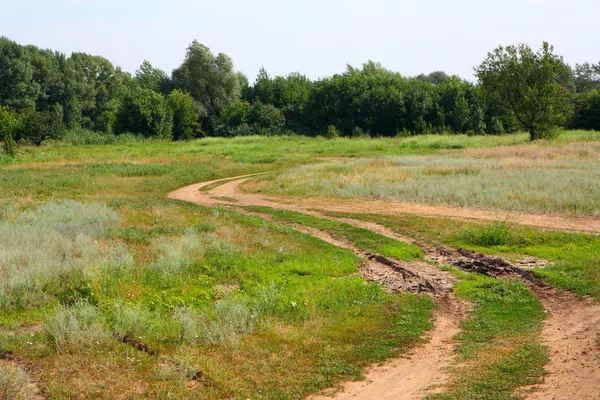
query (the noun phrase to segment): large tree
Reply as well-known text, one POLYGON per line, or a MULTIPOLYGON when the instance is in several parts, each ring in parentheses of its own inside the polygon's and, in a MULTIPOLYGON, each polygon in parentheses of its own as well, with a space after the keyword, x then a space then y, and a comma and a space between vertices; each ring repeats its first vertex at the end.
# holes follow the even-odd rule
POLYGON ((562 125, 566 122, 570 109, 569 92, 563 81, 565 76, 569 74, 569 68, 563 61, 562 57, 553 54, 553 47, 544 41, 542 48, 537 52, 533 52, 529 46, 522 44, 515 46, 499 47, 489 54, 484 62, 475 70, 482 88, 492 102, 496 103, 507 112, 513 115, 521 127, 529 132, 531 141, 549 136, 556 126, 562 125))
POLYGON ((211 53, 210 49, 195 40, 188 48, 184 62, 179 68, 173 71, 173 81, 175 88, 191 94, 198 104, 198 111, 203 123, 203 128, 212 133, 216 131, 221 113, 228 107, 238 100, 240 96, 240 77, 234 72, 232 60, 226 55, 222 53, 215 56, 211 53))

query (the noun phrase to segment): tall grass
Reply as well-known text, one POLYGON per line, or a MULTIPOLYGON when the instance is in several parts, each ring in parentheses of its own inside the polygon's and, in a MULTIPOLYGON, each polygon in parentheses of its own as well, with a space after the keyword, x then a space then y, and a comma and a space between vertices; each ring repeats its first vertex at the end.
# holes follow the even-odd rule
POLYGON ((259 311, 253 308, 247 299, 234 297, 219 301, 216 303, 212 312, 202 312, 189 308, 180 308, 175 311, 174 318, 177 323, 180 327, 180 332, 181 343, 194 345, 201 343, 209 343, 216 344, 224 342, 236 342, 240 335, 252 332, 259 324, 259 311))
POLYGON ((566 148, 528 145, 521 147, 475 150, 462 153, 448 153, 432 156, 412 156, 344 161, 331 164, 300 166, 273 177, 266 176, 261 179, 266 183, 261 190, 269 194, 306 197, 318 196, 336 198, 411 202, 544 213, 549 212, 579 215, 600 216, 600 145, 593 144, 577 144, 566 148))
POLYGON ((49 340, 59 352, 68 351, 81 351, 95 345, 105 345, 112 339, 106 327, 106 320, 103 314, 98 311, 97 308, 90 304, 82 301, 72 306, 60 306, 48 317, 45 332, 49 340))
POLYGON ((55 299, 67 303, 73 302, 80 298, 91 300, 94 295, 94 285, 101 285, 107 274, 118 274, 132 266, 132 257, 122 245, 107 246, 101 243, 111 229, 117 228, 120 216, 103 204, 86 204, 69 201, 55 203, 49 203, 11 218, 0 220, 0 309, 4 310, 25 309, 42 305, 55 299))

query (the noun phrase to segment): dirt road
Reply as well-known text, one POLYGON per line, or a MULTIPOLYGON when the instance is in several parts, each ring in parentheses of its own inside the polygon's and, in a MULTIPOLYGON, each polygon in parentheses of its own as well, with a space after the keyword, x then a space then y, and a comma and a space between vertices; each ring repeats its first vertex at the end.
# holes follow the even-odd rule
MULTIPOLYGON (((529 394, 529 399, 534 400, 600 399, 600 305, 589 301, 581 301, 571 294, 559 292, 553 289, 532 288, 549 314, 542 333, 542 341, 549 347, 551 359, 546 368, 549 373, 539 391, 529 394)), ((177 190, 169 194, 170 198, 207 206, 226 206, 238 208, 242 206, 264 206, 300 212, 323 217, 317 210, 357 213, 379 213, 387 215, 411 215, 455 218, 469 220, 491 220, 509 218, 520 224, 545 228, 595 233, 600 233, 600 219, 563 216, 524 214, 400 203, 390 203, 370 201, 337 201, 313 199, 287 199, 239 192, 239 186, 255 175, 249 175, 194 184, 177 190)), ((391 360, 383 366, 375 366, 366 371, 366 381, 345 383, 342 391, 335 394, 336 399, 419 399, 425 394, 424 388, 443 384, 447 377, 444 367, 451 364, 453 343, 452 338, 458 331, 460 322, 464 314, 464 307, 449 294, 441 299, 442 306, 436 316, 436 326, 430 333, 429 343, 416 349, 411 357, 391 360)), ((401 237, 390 230, 377 224, 362 221, 343 219, 349 223, 396 239, 415 243, 414 239, 401 237)), ((301 227, 297 228, 339 246, 348 248, 348 244, 340 242, 324 233, 301 227)), ((445 255, 427 254, 432 261, 443 263, 445 255)), ((409 270, 414 271, 416 266, 406 266, 409 270)), ((423 247, 426 253, 435 251, 423 247)), ((470 257, 467 253, 456 257, 470 257)), ((322 395, 311 399, 325 399, 322 395)))
POLYGON ((333 212, 364 213, 376 213, 388 215, 410 215, 430 217, 442 217, 466 220, 503 220, 508 219, 519 224, 551 229, 568 230, 600 234, 600 218, 594 217, 578 217, 561 215, 529 214, 510 212, 498 210, 486 210, 454 207, 425 205, 410 203, 386 202, 379 201, 314 199, 270 197, 258 194, 241 193, 238 187, 256 175, 247 175, 238 177, 217 180, 195 184, 177 190, 169 194, 170 198, 208 206, 216 206, 231 205, 233 201, 239 205, 267 206, 303 212, 307 210, 316 209, 333 212), (199 192, 200 188, 218 183, 226 182, 206 192, 199 192))

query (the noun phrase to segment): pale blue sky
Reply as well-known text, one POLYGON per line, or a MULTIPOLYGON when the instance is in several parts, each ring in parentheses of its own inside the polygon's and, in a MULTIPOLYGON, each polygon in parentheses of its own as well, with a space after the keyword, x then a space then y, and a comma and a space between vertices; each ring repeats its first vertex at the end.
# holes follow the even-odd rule
POLYGON ((0 36, 6 36, 22 44, 31 44, 64 52, 80 51, 103 56, 133 73, 144 59, 169 73, 182 62, 187 45, 195 39, 209 47, 215 53, 224 52, 233 59, 236 69, 243 72, 253 82, 262 64, 271 75, 283 75, 296 70, 314 79, 344 71, 346 64, 358 66, 370 59, 381 63, 388 68, 409 76, 440 70, 472 80, 473 67, 479 64, 489 52, 500 44, 526 43, 537 49, 544 40, 554 45, 556 53, 562 55, 569 64, 600 61, 598 18, 600 14, 600 0, 559 1, 555 0, 508 0, 491 2, 471 0, 445 1, 441 0, 407 1, 377 0, 347 1, 307 0, 290 2, 270 0, 228 0, 214 1, 170 0, 14 0, 0 6, 0 36))

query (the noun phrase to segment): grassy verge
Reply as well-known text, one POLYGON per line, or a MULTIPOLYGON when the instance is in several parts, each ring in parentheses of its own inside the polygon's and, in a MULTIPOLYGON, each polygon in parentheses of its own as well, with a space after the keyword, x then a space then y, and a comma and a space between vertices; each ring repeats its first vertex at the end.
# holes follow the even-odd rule
POLYGON ((582 234, 539 229, 531 227, 521 226, 504 221, 498 221, 490 223, 474 223, 449 219, 406 216, 355 215, 344 213, 331 213, 332 216, 355 218, 379 223, 399 233, 409 235, 414 234, 456 247, 460 247, 490 254, 500 254, 509 259, 515 260, 523 256, 534 256, 554 263, 546 268, 535 269, 534 272, 552 286, 572 291, 582 296, 593 296, 600 301, 600 237, 596 235, 582 234))
POLYGON ((345 238, 354 244, 358 249, 369 252, 372 252, 406 261, 422 260, 424 255, 422 251, 416 246, 394 240, 362 228, 358 228, 346 223, 319 218, 296 212, 265 207, 256 206, 246 207, 249 211, 259 212, 271 215, 280 221, 298 224, 314 228, 325 231, 336 237, 345 238))
POLYGON ((513 393, 521 386, 539 383, 539 378, 545 374, 544 367, 548 359, 547 349, 539 344, 539 335, 545 315, 539 302, 526 286, 520 282, 496 280, 475 274, 466 274, 454 271, 461 280, 455 289, 457 294, 473 304, 473 309, 470 316, 462 325, 463 332, 458 336, 459 344, 457 361, 460 365, 452 369, 452 379, 444 392, 426 397, 432 400, 487 399, 494 400, 515 399, 513 393))

